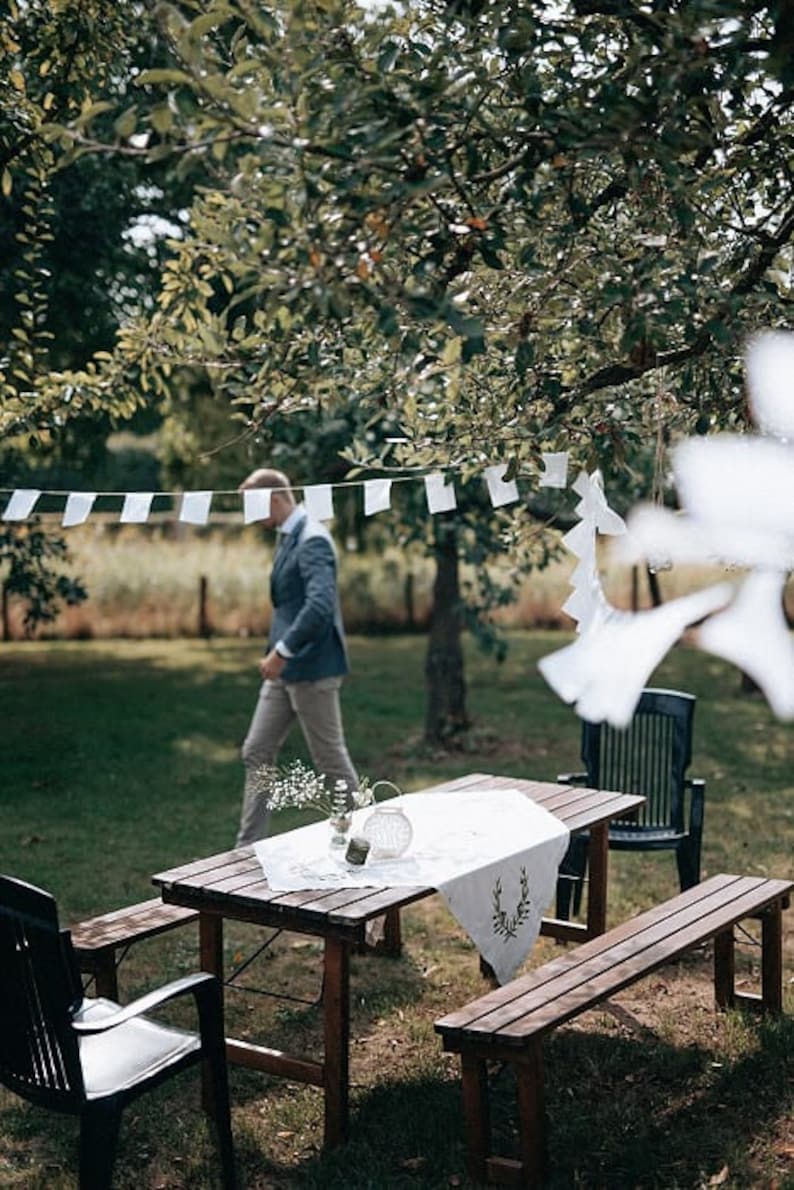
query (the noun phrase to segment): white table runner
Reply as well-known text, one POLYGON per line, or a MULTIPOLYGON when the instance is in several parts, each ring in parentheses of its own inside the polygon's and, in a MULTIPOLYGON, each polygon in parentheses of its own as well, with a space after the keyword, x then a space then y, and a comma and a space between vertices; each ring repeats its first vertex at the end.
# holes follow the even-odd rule
MULTIPOLYGON (((362 868, 352 867, 329 852, 330 826, 323 821, 260 841, 253 846, 269 884, 275 892, 338 887, 368 888, 426 886, 437 889, 502 984, 508 981, 528 955, 539 933, 541 916, 554 897, 558 867, 568 845, 569 830, 561 821, 515 789, 485 789, 411 794, 388 801, 387 805, 403 807, 415 832, 407 854, 395 860, 369 860, 362 868)), ((351 834, 359 832, 373 808, 356 811, 351 834)))

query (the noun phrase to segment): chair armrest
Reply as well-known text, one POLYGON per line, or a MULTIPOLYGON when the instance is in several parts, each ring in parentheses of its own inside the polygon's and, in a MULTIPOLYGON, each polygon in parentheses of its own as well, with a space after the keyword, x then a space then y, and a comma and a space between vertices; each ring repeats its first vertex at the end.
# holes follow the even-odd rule
POLYGON ((199 1001, 207 991, 215 992, 219 983, 216 976, 206 972, 199 972, 194 974, 175 980, 137 999, 128 1005, 94 1022, 80 1021, 79 1010, 72 1021, 72 1026, 77 1033, 84 1035, 100 1033, 116 1027, 131 1019, 147 1012, 159 1005, 190 993, 199 1001))
POLYGON ((690 808, 690 833, 698 835, 702 832, 704 814, 705 780, 698 778, 685 778, 684 787, 691 793, 690 808))
POLYGON ((573 785, 586 786, 587 782, 587 774, 582 772, 566 773, 558 774, 556 779, 557 783, 567 785, 573 785))

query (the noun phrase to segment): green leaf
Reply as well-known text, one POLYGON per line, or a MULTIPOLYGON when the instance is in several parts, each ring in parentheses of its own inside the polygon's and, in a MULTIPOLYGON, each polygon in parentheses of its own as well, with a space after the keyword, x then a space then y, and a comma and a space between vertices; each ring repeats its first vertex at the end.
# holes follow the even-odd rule
POLYGON ((476 355, 485 353, 485 340, 481 337, 466 338, 463 342, 461 357, 464 364, 470 362, 476 355))
POLYGON ((153 68, 141 72, 135 79, 135 85, 140 87, 150 85, 172 84, 176 85, 181 84, 192 86, 194 81, 189 74, 181 70, 173 68, 153 68))
POLYGON ((378 57, 377 62, 378 73, 383 74, 388 73, 393 70, 399 55, 400 49, 399 44, 392 42, 386 42, 378 57))
POLYGON ((114 129, 119 139, 124 140, 128 139, 135 132, 137 125, 137 106, 132 106, 125 111, 114 122, 114 129))

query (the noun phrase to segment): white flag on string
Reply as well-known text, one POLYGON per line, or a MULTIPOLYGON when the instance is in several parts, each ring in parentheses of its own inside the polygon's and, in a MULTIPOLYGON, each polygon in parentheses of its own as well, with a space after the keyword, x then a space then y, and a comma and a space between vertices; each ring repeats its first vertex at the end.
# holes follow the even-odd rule
POLYGON ((322 521, 333 520, 334 514, 332 492, 332 484, 317 484, 303 487, 304 501, 307 513, 316 520, 322 521))
POLYGON ((62 519, 62 527, 71 527, 85 523, 96 499, 96 493, 84 492, 73 492, 68 495, 62 519))
POLYGON ((244 523, 247 525, 270 517, 272 489, 268 488, 259 488, 257 489, 244 489, 243 494, 243 501, 244 523))
POLYGON ((484 473, 493 507, 499 507, 515 502, 520 498, 516 482, 513 480, 505 481, 504 477, 508 464, 503 463, 486 467, 484 473))
POLYGON ((568 457, 568 452, 546 452, 541 455, 544 466, 544 471, 541 475, 539 481, 539 487, 565 488, 567 483, 568 457))
POLYGON ((387 478, 364 480, 364 493, 365 515, 370 516, 389 509, 390 507, 392 480, 387 478))
POLYGON ((202 526, 208 522, 213 491, 194 491, 183 493, 179 517, 179 521, 202 526))
POLYGON ((154 493, 135 492, 126 494, 120 517, 120 523, 145 523, 149 515, 154 493))
POLYGON ((31 489, 16 489, 12 494, 4 511, 2 519, 6 521, 21 521, 27 519, 41 494, 41 490, 31 489))
POLYGON ((454 510, 457 506, 453 483, 447 482, 443 473, 435 472, 424 477, 428 510, 432 514, 454 510))

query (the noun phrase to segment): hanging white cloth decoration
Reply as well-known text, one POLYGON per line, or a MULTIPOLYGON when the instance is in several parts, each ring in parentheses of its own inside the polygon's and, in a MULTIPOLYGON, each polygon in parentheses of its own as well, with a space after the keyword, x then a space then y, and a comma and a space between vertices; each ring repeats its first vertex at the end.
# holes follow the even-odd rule
POLYGON ((187 492, 183 493, 179 517, 180 522, 198 525, 204 525, 208 523, 213 492, 209 491, 199 491, 187 492))
POLYGON ((26 519, 31 513, 41 494, 41 490, 31 489, 16 489, 12 494, 5 508, 2 520, 7 521, 21 521, 26 519))
POLYGON ((425 476, 424 480, 428 510, 432 514, 455 510, 457 505, 453 483, 447 481, 442 473, 436 472, 425 476))
POLYGON ((316 520, 327 521, 334 519, 334 513, 332 493, 332 486, 328 484, 320 484, 304 487, 303 492, 305 506, 308 514, 316 520))
POLYGON ((747 384, 751 409, 754 420, 762 433, 771 435, 786 441, 794 442, 794 336, 789 332, 767 332, 752 339, 746 351, 747 384))
POLYGON ((497 464, 485 468, 484 474, 493 507, 500 507, 516 502, 519 498, 517 483, 513 480, 505 481, 504 476, 507 470, 508 464, 497 464))
POLYGON ((256 489, 243 489, 243 508, 244 524, 248 525, 255 522, 268 519, 271 512, 271 506, 272 488, 260 488, 256 489))
POLYGON ((364 481, 365 516, 370 516, 389 509, 391 505, 391 491, 392 481, 387 478, 378 478, 364 481))
POLYGON ((623 535, 626 531, 626 522, 608 505, 604 492, 602 474, 597 470, 588 476, 582 471, 572 487, 582 498, 575 508, 578 515, 586 521, 591 521, 598 532, 608 535, 623 535))
POLYGON ((120 517, 120 523, 145 523, 148 518, 154 493, 142 493, 136 492, 126 494, 120 517))
POLYGON ((541 455, 544 466, 544 471, 541 475, 539 481, 539 487, 565 488, 567 483, 568 458, 568 452, 548 452, 541 455))
POLYGON ((577 632, 582 633, 587 629, 604 601, 597 565, 596 542, 598 530, 609 535, 626 532, 624 520, 610 508, 604 495, 602 478, 598 470, 589 476, 582 470, 573 485, 573 490, 581 497, 574 511, 583 519, 563 536, 563 543, 579 560, 570 580, 573 590, 561 609, 577 622, 577 632))
POLYGON ((784 572, 755 570, 747 577, 731 605, 719 614, 708 619, 697 632, 697 643, 701 648, 736 665, 760 687, 775 714, 783 720, 794 719, 794 646, 783 608, 783 594, 786 578, 784 572))
POLYGON ((586 631, 573 643, 541 659, 538 666, 546 681, 565 702, 575 703, 577 712, 582 718, 595 722, 605 721, 617 728, 626 727, 630 721, 641 693, 650 675, 687 626, 724 607, 731 598, 734 589, 730 583, 721 583, 656 608, 634 614, 616 609, 602 600, 586 631))
POLYGON ((577 557, 591 563, 595 558, 596 553, 595 530, 594 522, 589 518, 576 525, 563 536, 562 541, 566 548, 577 557))
POLYGON ((83 492, 69 493, 64 510, 62 521, 62 527, 72 527, 84 523, 90 513, 96 498, 96 493, 83 492))
POLYGON ((730 584, 722 584, 633 616, 613 610, 593 619, 589 632, 573 645, 542 660, 539 666, 551 685, 585 717, 621 726, 629 721, 649 672, 688 625, 705 620, 693 635, 699 647, 740 667, 761 687, 775 714, 784 719, 794 719, 794 647, 782 607, 785 572, 794 566, 794 354, 794 334, 773 331, 753 338, 746 353, 751 409, 763 436, 725 434, 687 439, 673 450, 673 470, 682 510, 679 516, 661 508, 641 506, 630 514, 623 558, 630 561, 664 555, 675 561, 698 562, 718 561, 752 568, 732 603, 730 584))

